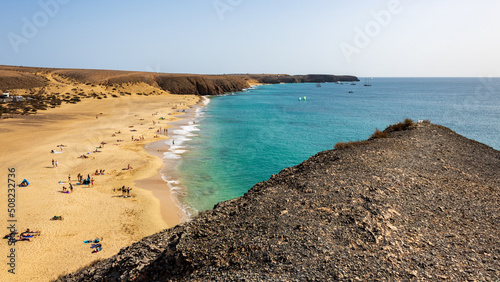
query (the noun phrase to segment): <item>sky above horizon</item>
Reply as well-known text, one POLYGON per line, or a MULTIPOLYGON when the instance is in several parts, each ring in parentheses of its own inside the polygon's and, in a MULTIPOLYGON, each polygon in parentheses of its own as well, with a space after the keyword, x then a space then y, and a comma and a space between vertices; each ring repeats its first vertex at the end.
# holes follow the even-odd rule
POLYGON ((416 1, 406 0, 366 0, 354 1, 320 0, 305 1, 301 0, 205 0, 191 1, 171 0, 167 1, 153 0, 143 1, 121 0, 96 1, 58 0, 27 0, 23 1, 1 1, 0 6, 0 64, 44 67, 127 70, 178 73, 197 73, 220 74, 227 73, 348 74, 364 77, 500 77, 500 37, 497 33, 500 28, 500 1, 492 0, 473 1, 465 0, 416 1))

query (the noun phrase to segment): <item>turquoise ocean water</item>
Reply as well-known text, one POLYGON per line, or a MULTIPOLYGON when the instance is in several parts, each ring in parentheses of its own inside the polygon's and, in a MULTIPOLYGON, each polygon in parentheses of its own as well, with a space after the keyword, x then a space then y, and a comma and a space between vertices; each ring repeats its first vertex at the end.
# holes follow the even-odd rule
POLYGON ((166 153, 165 159, 168 164, 164 178, 184 208, 191 213, 212 208, 218 202, 241 196, 256 183, 267 179, 284 168, 296 165, 320 151, 331 149, 338 141, 362 140, 368 138, 376 128, 383 129, 408 117, 415 121, 427 119, 450 128, 458 133, 500 150, 500 78, 375 78, 369 81, 373 86, 365 87, 363 79, 355 85, 347 84, 323 83, 320 88, 313 84, 296 84, 264 85, 231 95, 211 97, 204 107, 198 109, 194 118, 175 132, 176 145, 170 149, 177 154, 166 153))

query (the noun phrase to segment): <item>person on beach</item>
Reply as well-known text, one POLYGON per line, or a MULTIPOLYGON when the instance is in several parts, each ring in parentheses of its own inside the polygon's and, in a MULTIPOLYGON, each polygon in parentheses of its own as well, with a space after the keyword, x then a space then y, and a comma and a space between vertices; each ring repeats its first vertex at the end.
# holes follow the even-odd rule
POLYGON ((92 178, 91 181, 91 185, 93 188, 94 184, 94 178, 92 178))
POLYGON ((52 160, 52 166, 54 169, 55 166, 55 162, 53 158, 52 160))
POLYGON ((70 192, 73 192, 73 186, 70 182, 69 186, 70 188, 70 192))
POLYGON ((55 164, 54 162, 56 169, 58 166, 58 161, 56 159, 55 164))
POLYGON ((131 188, 129 187, 127 187, 127 196, 131 197, 130 196, 130 192, 131 188))
POLYGON ((68 177, 68 181, 70 184, 71 180, 71 177, 69 173, 68 177))

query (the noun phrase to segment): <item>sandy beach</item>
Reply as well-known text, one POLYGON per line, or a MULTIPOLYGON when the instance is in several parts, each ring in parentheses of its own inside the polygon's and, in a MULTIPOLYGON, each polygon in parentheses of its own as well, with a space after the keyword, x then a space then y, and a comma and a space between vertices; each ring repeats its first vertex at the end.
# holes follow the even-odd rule
MULTIPOLYGON (((12 218, 5 212, 0 213, 3 225, 14 224, 19 233, 27 229, 41 231, 41 235, 33 237, 30 241, 17 242, 14 248, 2 243, 0 252, 4 258, 0 268, 3 278, 9 268, 5 254, 11 253, 10 247, 15 249, 15 274, 8 277, 8 281, 49 281, 63 274, 72 272, 95 261, 110 257, 126 246, 144 237, 180 223, 178 207, 171 201, 168 189, 161 189, 161 179, 157 171, 163 166, 160 158, 150 154, 143 148, 145 144, 168 138, 155 132, 159 129, 169 128, 167 122, 177 120, 178 112, 197 103, 200 97, 189 95, 177 95, 164 94, 151 96, 134 95, 102 100, 88 99, 76 104, 68 104, 33 115, 0 120, 1 182, 6 192, 8 188, 8 168, 15 168, 15 179, 18 185, 25 178, 31 183, 26 187, 16 187, 15 198, 15 212, 12 218), (93 254, 90 245, 82 241, 98 238, 103 246, 102 251, 93 254), (79 173, 94 180, 94 185, 77 185, 79 173), (121 191, 115 190, 123 186, 130 187, 130 198, 124 198, 121 191), (63 193, 63 186, 69 189, 69 182, 74 187, 73 192, 63 193), (95 171, 105 170, 105 175, 94 175, 95 171), (64 220, 50 220, 54 216, 62 216, 64 220), (123 170, 130 165, 133 169, 123 170), (57 160, 57 167, 51 163, 57 160)), ((0 200, 1 209, 6 211, 8 207, 8 193, 1 193, 0 200)), ((10 232, 6 227, 2 236, 10 232)))

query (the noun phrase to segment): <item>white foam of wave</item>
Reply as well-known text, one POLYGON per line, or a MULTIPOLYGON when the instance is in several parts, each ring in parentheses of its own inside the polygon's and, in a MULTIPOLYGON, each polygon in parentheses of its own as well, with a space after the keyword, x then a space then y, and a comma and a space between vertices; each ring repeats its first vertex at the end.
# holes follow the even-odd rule
POLYGON ((187 205, 182 203, 179 199, 179 196, 182 197, 186 196, 186 192, 184 188, 179 184, 181 184, 179 180, 173 180, 170 178, 165 174, 161 172, 162 179, 166 182, 168 187, 171 192, 171 196, 170 197, 172 200, 179 208, 182 212, 179 212, 179 216, 181 217, 183 221, 189 221, 192 217, 193 215, 197 213, 197 211, 194 211, 191 207, 187 205))
POLYGON ((169 159, 180 159, 181 157, 181 155, 170 152, 164 152, 164 158, 169 159))
POLYGON ((189 134, 192 132, 196 131, 200 131, 197 124, 194 124, 194 122, 190 120, 189 125, 180 126, 180 129, 176 129, 173 131, 175 134, 184 135, 189 134))
MULTIPOLYGON (((202 96, 202 100, 203 106, 204 106, 208 105, 211 101, 212 100, 205 96, 202 96)), ((199 109, 201 109, 200 107, 199 109)))
POLYGON ((174 135, 170 144, 170 148, 171 150, 177 148, 178 148, 184 144, 184 142, 192 140, 193 139, 187 138, 189 136, 179 135, 174 135))
MULTIPOLYGON (((181 159, 183 153, 187 151, 184 145, 186 141, 192 140, 188 137, 198 136, 193 132, 199 131, 197 122, 204 114, 203 107, 210 103, 210 99, 206 97, 202 97, 201 106, 195 109, 194 115, 191 120, 187 120, 187 125, 182 125, 172 130, 173 135, 170 135, 171 139, 165 141, 165 144, 169 146, 168 152, 164 152, 164 159, 181 159)), ((171 198, 182 211, 183 213, 179 215, 186 221, 190 220, 198 211, 186 204, 182 203, 179 199, 179 197, 185 197, 187 193, 185 189, 182 185, 181 181, 172 179, 172 175, 168 176, 168 173, 161 173, 163 179, 167 184, 171 192, 171 198)))

